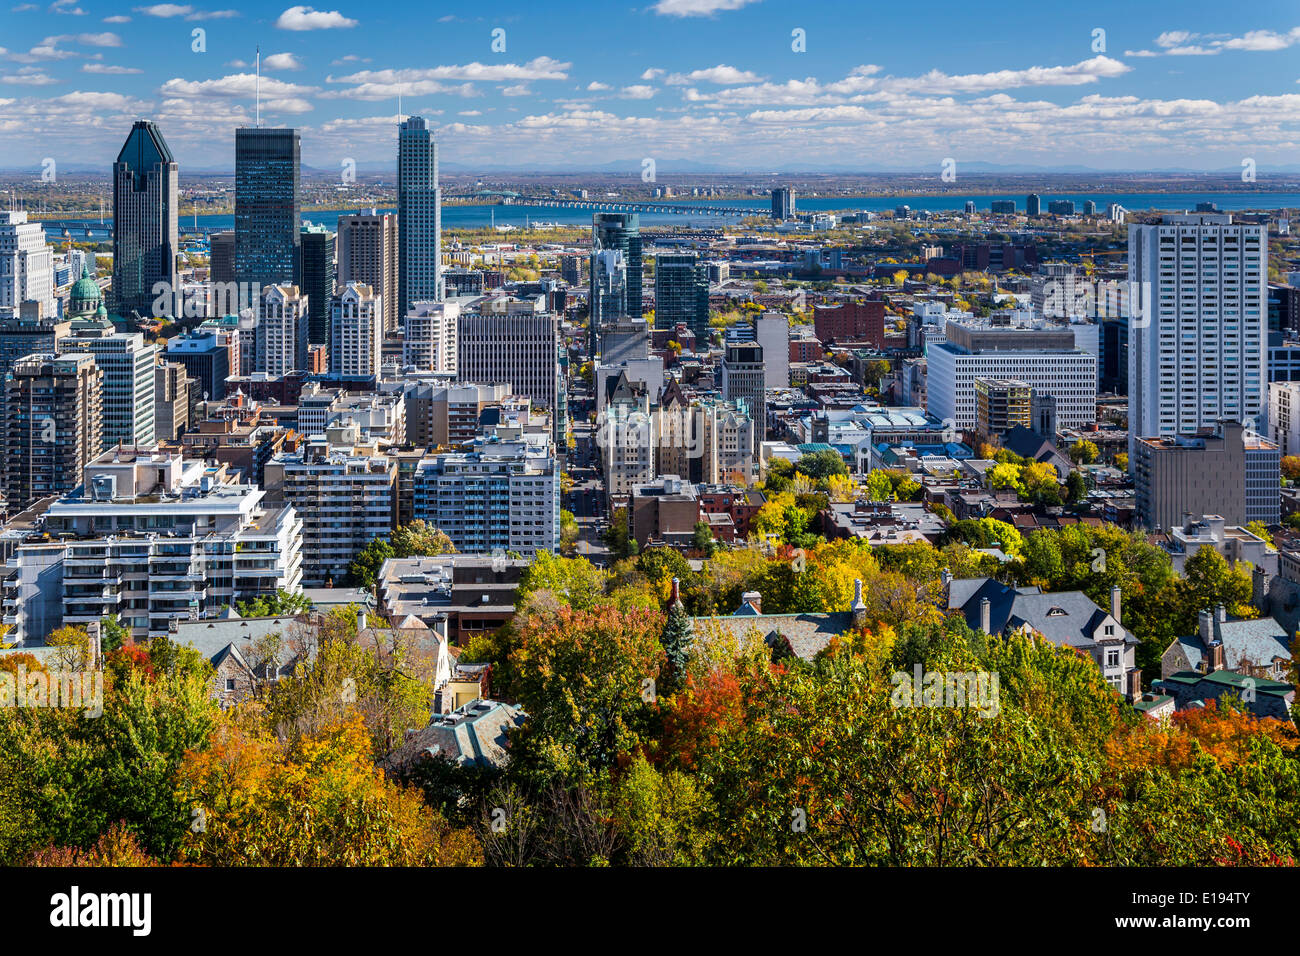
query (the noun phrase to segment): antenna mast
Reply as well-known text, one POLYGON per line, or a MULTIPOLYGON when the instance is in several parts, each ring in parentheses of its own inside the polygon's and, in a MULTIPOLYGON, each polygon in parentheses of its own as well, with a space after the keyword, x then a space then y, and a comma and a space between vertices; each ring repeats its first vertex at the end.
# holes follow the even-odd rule
POLYGON ((255 89, 256 111, 256 127, 260 128, 260 43, 256 49, 256 74, 255 89))

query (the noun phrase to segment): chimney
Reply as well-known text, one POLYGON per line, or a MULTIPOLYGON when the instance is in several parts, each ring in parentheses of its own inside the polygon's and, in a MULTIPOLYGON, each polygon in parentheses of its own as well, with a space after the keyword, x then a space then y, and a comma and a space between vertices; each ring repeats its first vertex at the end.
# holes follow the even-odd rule
POLYGON ((1218 604, 1215 609, 1215 613, 1216 621, 1221 625, 1226 623, 1226 607, 1222 604, 1218 604))
POLYGON ((950 586, 953 579, 953 574, 949 568, 946 567, 941 570, 941 582, 946 594, 950 586))
POLYGON ((366 629, 367 623, 367 614, 363 611, 359 611, 357 614, 357 629, 358 633, 366 629))
POLYGON ((672 579, 670 607, 674 608, 682 606, 680 591, 680 580, 675 575, 672 579))
POLYGON ((851 608, 853 624, 854 627, 863 627, 866 623, 867 609, 863 599, 863 583, 861 579, 855 579, 855 595, 851 608))
POLYGON ((1121 621, 1121 588, 1116 585, 1111 587, 1110 592, 1110 613, 1117 623, 1121 621))
POLYGON ((762 610, 761 604, 762 600, 761 593, 756 591, 749 591, 742 594, 742 603, 747 603, 753 606, 756 611, 761 614, 762 610))
POLYGON ((1269 575, 1262 567, 1256 566, 1252 576, 1252 594, 1251 603, 1263 616, 1269 612, 1269 575))
POLYGON ((1127 700, 1131 703, 1136 702, 1142 698, 1141 681, 1141 669, 1135 667, 1127 672, 1125 676, 1127 700))
POLYGON ((1208 649, 1214 638, 1213 616, 1211 611, 1207 610, 1201 610, 1198 614, 1198 633, 1203 646, 1208 649))
POLYGON ((1210 672, 1213 672, 1225 669, 1225 659, 1224 648, 1222 640, 1215 639, 1210 646, 1210 672))
POLYGON ((986 634, 991 634, 991 605, 990 601, 986 596, 980 599, 980 629, 986 634))

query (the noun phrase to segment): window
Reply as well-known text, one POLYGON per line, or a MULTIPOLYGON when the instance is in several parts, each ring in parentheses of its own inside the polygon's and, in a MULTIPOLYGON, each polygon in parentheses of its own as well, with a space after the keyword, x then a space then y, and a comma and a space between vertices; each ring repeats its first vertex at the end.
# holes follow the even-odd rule
POLYGON ((227 692, 233 692, 236 688, 236 682, 234 678, 227 678, 225 682, 225 688, 227 692))

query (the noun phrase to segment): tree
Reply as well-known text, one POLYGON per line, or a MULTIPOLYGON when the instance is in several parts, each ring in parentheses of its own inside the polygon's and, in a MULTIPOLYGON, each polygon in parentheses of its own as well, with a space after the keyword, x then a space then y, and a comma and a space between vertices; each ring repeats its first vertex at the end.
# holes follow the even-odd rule
POLYGON ((236 611, 243 617, 291 616, 306 613, 312 608, 312 602, 303 593, 291 593, 278 588, 274 594, 260 596, 252 601, 237 602, 236 611))
POLYGON ((885 471, 877 469, 869 473, 864 487, 868 500, 875 501, 893 501, 893 484, 885 471))
POLYGON ((692 625, 683 604, 679 601, 673 603, 669 608, 660 641, 664 650, 666 667, 661 689, 665 693, 672 693, 681 688, 685 677, 687 664, 693 639, 692 625))
POLYGON ((1069 458, 1077 465, 1083 465, 1095 463, 1099 455, 1099 450, 1097 444, 1085 439, 1075 442, 1069 449, 1069 458))
POLYGON ((868 361, 863 370, 864 385, 873 388, 878 388, 883 378, 891 372, 891 366, 889 361, 882 359, 868 361))
POLYGON ((519 701, 530 717, 511 749, 525 768, 573 781, 589 779, 591 774, 611 768, 619 756, 631 753, 649 739, 657 684, 665 658, 658 639, 663 630, 664 616, 659 611, 633 610, 625 612, 606 606, 587 611, 561 606, 551 615, 537 615, 516 630, 510 660, 516 675, 515 686, 519 701))
POLYGON ((409 524, 395 528, 390 537, 390 543, 395 557, 402 558, 417 556, 434 556, 456 552, 455 546, 446 534, 421 519, 417 519, 409 524))
POLYGON ((1082 473, 1077 470, 1071 470, 1067 477, 1066 486, 1067 490, 1066 497, 1070 503, 1076 504, 1082 501, 1087 495, 1087 482, 1082 473))
POLYGON ((128 629, 121 624, 115 614, 102 617, 100 622, 101 626, 101 638, 103 654, 107 654, 122 647, 130 635, 128 629))
POLYGON ((640 549, 638 543, 631 533, 629 512, 627 507, 618 507, 613 510, 609 525, 604 534, 604 540, 615 560, 620 560, 636 555, 640 549))
POLYGON ((374 588, 383 565, 389 559, 395 557, 396 553, 390 543, 381 538, 375 538, 359 552, 349 567, 349 580, 353 586, 369 590, 374 588))
POLYGON ((1267 544, 1272 545, 1273 541, 1272 536, 1264 522, 1259 520, 1249 521, 1245 526, 1246 530, 1254 534, 1264 540, 1267 544))
POLYGON ((520 601, 535 593, 544 590, 553 594, 555 598, 578 610, 591 610, 603 596, 607 575, 584 557, 569 558, 556 556, 548 552, 543 551, 538 553, 522 575, 518 591, 520 601))
POLYGON ((848 469, 841 455, 832 449, 825 449, 803 455, 798 461, 795 470, 819 482, 823 482, 833 476, 844 476, 848 475, 848 469))
POLYGON ((1292 455, 1288 455, 1281 458, 1281 473, 1283 477, 1290 481, 1295 481, 1300 480, 1300 456, 1292 455))
POLYGON ((1021 471, 1020 466, 1006 462, 999 462, 986 472, 986 479, 989 487, 994 490, 1014 490, 1018 495, 1023 493, 1024 489, 1021 478, 1021 471))
POLYGON ((560 517, 560 548, 566 554, 572 554, 579 536, 579 528, 577 520, 573 513, 561 508, 560 517))
POLYGON ((711 527, 707 521, 701 520, 694 527, 692 543, 695 549, 704 552, 706 557, 711 556, 716 545, 712 532, 711 527))
POLYGON ((1127 453, 1120 453, 1115 456, 1114 461, 1115 467, 1122 472, 1128 472, 1129 460, 1127 453))
POLYGON ((344 716, 293 742, 285 743, 236 713, 226 712, 215 732, 211 749, 189 753, 179 771, 179 795, 202 819, 203 827, 189 827, 181 855, 188 862, 219 866, 436 866, 481 863, 481 852, 471 833, 451 828, 443 818, 425 804, 418 791, 391 784, 373 765, 369 739, 360 716, 344 716))

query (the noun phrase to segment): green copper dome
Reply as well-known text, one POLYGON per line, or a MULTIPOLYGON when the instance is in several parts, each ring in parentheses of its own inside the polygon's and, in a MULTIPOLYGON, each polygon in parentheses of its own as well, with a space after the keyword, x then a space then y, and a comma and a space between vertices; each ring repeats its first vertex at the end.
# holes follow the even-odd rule
POLYGON ((83 264, 82 276, 71 287, 69 298, 69 312, 72 317, 92 315, 103 306, 103 297, 98 285, 89 273, 87 265, 83 264))

